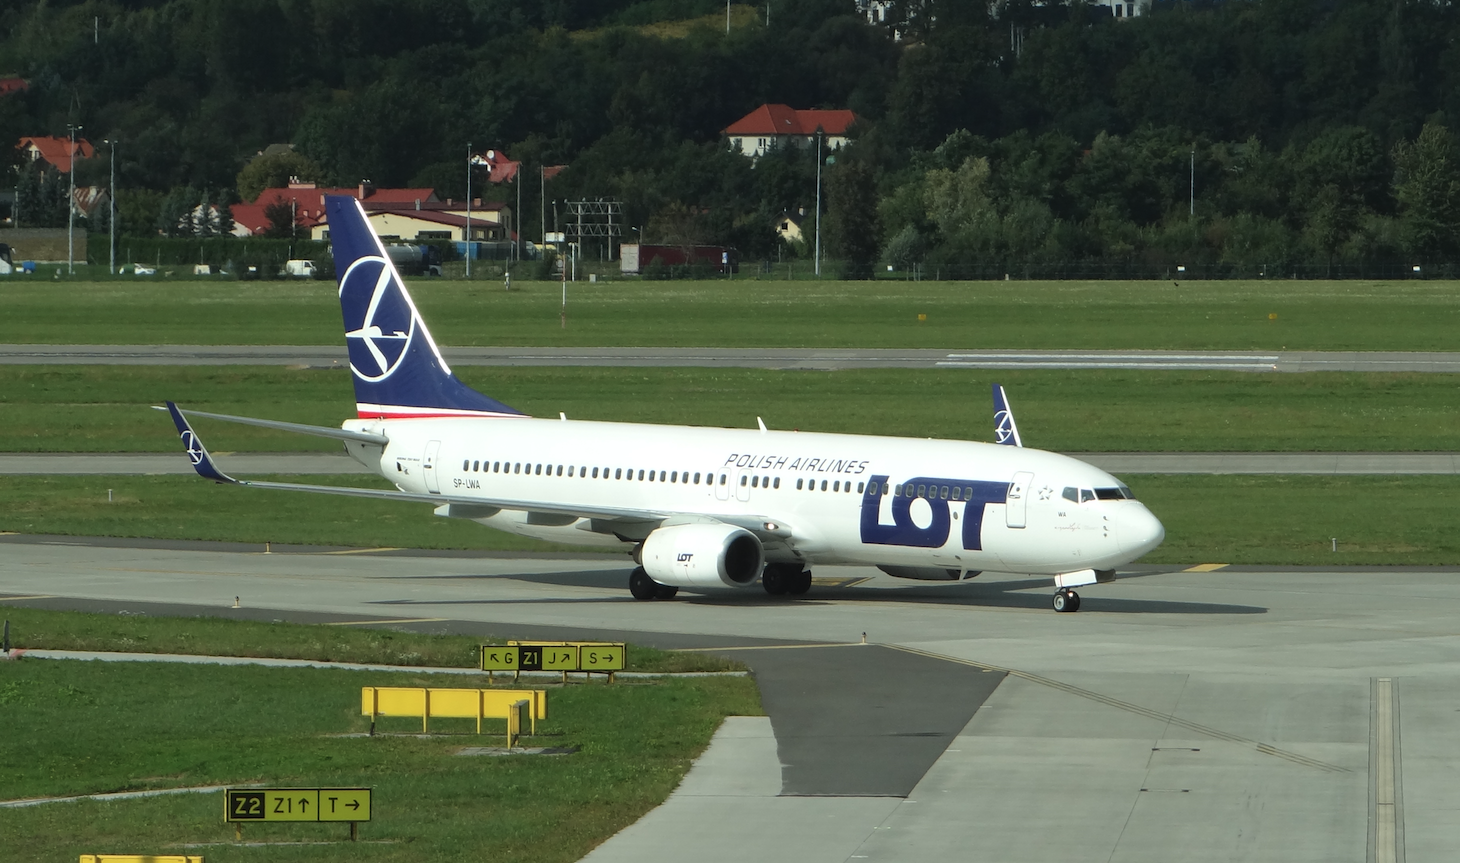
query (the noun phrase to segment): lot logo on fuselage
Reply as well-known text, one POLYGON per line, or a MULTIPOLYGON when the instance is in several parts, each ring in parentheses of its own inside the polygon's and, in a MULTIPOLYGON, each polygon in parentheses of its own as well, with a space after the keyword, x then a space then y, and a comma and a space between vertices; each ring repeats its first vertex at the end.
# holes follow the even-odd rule
POLYGON ((881 520, 882 500, 889 476, 872 476, 861 504, 860 532, 862 543, 923 548, 942 548, 948 540, 951 529, 951 506, 963 505, 961 546, 966 550, 982 550, 981 531, 986 503, 1005 503, 1009 486, 1008 482, 999 482, 929 477, 914 477, 901 484, 904 494, 892 496, 890 508, 893 524, 884 524, 881 520), (923 499, 931 509, 932 519, 926 527, 919 527, 912 517, 911 508, 914 500, 923 499), (944 496, 944 489, 960 488, 959 501, 944 496))
POLYGON ((340 295, 352 372, 361 380, 376 382, 388 378, 401 364, 416 330, 417 317, 402 287, 384 257, 373 256, 360 258, 351 264, 340 281, 340 295))

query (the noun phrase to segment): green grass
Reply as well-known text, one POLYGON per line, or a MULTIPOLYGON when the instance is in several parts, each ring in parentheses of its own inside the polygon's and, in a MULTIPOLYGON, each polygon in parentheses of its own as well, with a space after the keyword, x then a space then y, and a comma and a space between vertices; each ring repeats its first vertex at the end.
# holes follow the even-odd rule
POLYGON ((1146 563, 1229 563, 1275 565, 1460 565, 1460 535, 1455 532, 1452 515, 1460 506, 1460 476, 1339 477, 1311 476, 1132 476, 1131 487, 1166 526, 1164 545, 1141 560, 1146 563), (1331 551, 1332 537, 1338 538, 1338 553, 1331 551))
MULTIPOLYGON (((999 381, 1008 387, 1026 444, 1056 451, 1442 451, 1458 449, 1455 417, 1460 414, 1460 376, 1436 374, 1318 373, 1296 375, 1217 372, 906 370, 790 371, 743 369, 512 368, 463 367, 457 371, 466 382, 530 414, 551 417, 564 410, 571 418, 753 428, 758 415, 772 428, 978 440, 992 439, 989 383, 999 381)), ((345 372, 264 367, 15 366, 0 378, 0 451, 42 452, 175 451, 180 448, 168 417, 147 407, 169 398, 194 409, 334 426, 354 413, 352 388, 345 372)), ((339 451, 334 441, 200 419, 198 428, 212 451, 339 451)))
MULTIPOLYGON (((1182 283, 1119 281, 995 282, 804 282, 737 280, 733 281, 576 283, 569 286, 567 330, 559 329, 560 288, 557 283, 519 282, 507 293, 496 283, 414 280, 410 287, 438 342, 445 345, 900 347, 949 348, 1111 348, 1313 350, 1456 350, 1460 303, 1455 282, 1244 280, 1182 283)), ((324 282, 129 283, 113 281, 52 283, 9 281, 0 295, 0 318, 7 322, 5 339, 32 343, 219 344, 338 344, 342 336, 334 285, 324 282)))
MULTIPOLYGON (((503 642, 476 636, 419 633, 402 630, 233 620, 217 617, 155 617, 142 614, 108 615, 6 606, 0 613, 11 625, 11 642, 14 647, 33 649, 170 653, 303 659, 321 661, 416 666, 478 668, 478 645, 503 642)), ((691 652, 670 652, 631 644, 627 646, 626 671, 662 673, 744 670, 744 665, 715 656, 691 652)))
MULTIPOLYGON (((1132 475, 1130 485, 1167 527, 1166 543, 1143 561, 1156 563, 1373 564, 1460 564, 1460 535, 1454 531, 1450 514, 1460 508, 1460 476, 1352 477, 1296 476, 1180 476, 1132 475), (1340 538, 1340 555, 1329 551, 1332 536, 1340 538)), ((342 545, 540 551, 553 547, 466 522, 433 517, 428 507, 333 497, 325 507, 317 496, 221 487, 186 476, 168 477, 0 477, 0 529, 17 532, 342 545), (116 503, 105 503, 107 486, 117 488, 116 503)), ((629 566, 626 556, 606 556, 606 565, 629 566)))
MULTIPOLYGON (((0 477, 0 530, 20 533, 206 540, 336 546, 476 549, 487 551, 583 551, 497 531, 469 521, 436 517, 429 505, 242 488, 220 485, 191 476, 0 477)), ((385 487, 383 481, 366 476, 276 477, 288 481, 385 487)), ((614 565, 630 566, 628 556, 613 556, 614 565)))
MULTIPOLYGON (((329 841, 335 844, 276 844, 264 848, 235 846, 221 818, 221 794, 191 795, 103 803, 58 804, 0 812, 0 833, 7 862, 73 860, 81 853, 199 853, 212 863, 235 861, 457 861, 466 856, 527 863, 570 862, 665 799, 725 716, 760 713, 754 682, 747 678, 696 679, 555 688, 549 695, 549 717, 530 744, 580 747, 574 754, 554 757, 455 757, 462 745, 500 745, 500 737, 477 738, 466 722, 437 721, 446 735, 423 739, 411 736, 341 737, 366 728, 358 706, 361 685, 443 685, 428 676, 303 669, 24 660, 0 666, 0 705, 7 729, 0 737, 0 774, 5 798, 251 782, 288 786, 372 786, 374 821, 361 826, 362 844, 350 845, 344 824, 249 825, 245 839, 280 843, 329 841)), ((411 720, 395 720, 403 732, 414 726, 411 720)))

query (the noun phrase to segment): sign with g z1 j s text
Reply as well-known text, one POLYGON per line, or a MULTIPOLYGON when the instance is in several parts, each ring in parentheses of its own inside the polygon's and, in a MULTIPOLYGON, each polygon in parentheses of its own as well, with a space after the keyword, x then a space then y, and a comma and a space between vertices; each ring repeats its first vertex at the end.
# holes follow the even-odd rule
POLYGON ((625 646, 621 643, 561 642, 515 642, 505 646, 481 646, 481 669, 487 671, 557 671, 610 672, 623 670, 625 663, 625 646))
POLYGON ((371 790, 367 788, 262 788, 258 789, 229 789, 225 791, 225 822, 282 821, 333 822, 362 822, 371 820, 371 790))

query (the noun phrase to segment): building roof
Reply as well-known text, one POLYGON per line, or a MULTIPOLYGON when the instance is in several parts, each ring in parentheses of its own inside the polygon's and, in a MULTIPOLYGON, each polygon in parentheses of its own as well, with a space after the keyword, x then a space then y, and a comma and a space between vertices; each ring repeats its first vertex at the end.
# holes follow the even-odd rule
POLYGON ((765 104, 723 129, 723 134, 745 136, 778 136, 782 135, 803 136, 814 135, 819 127, 824 134, 841 135, 858 119, 851 110, 797 110, 783 104, 765 104))
POLYGON ((23 78, 15 76, 0 77, 0 96, 8 95, 12 93, 28 90, 28 82, 23 78))
MULTIPOLYGON (((379 212, 407 215, 442 224, 465 226, 465 218, 459 213, 465 210, 465 202, 441 201, 432 188, 378 189, 366 185, 356 188, 321 188, 309 183, 295 183, 286 188, 266 189, 252 204, 235 204, 230 208, 238 233, 259 234, 269 229, 271 223, 265 214, 265 209, 277 203, 288 205, 292 199, 296 208, 295 218, 301 228, 307 230, 327 223, 324 202, 324 195, 347 195, 361 200, 367 214, 379 212)), ((473 213, 504 210, 504 203, 475 201, 471 202, 473 213)))
MULTIPOLYGON (((22 137, 16 147, 29 155, 32 161, 43 160, 63 173, 70 171, 73 151, 71 141, 67 138, 62 138, 47 136, 22 137)), ((94 149, 88 140, 79 137, 75 142, 74 154, 78 158, 90 158, 94 153, 94 149)))

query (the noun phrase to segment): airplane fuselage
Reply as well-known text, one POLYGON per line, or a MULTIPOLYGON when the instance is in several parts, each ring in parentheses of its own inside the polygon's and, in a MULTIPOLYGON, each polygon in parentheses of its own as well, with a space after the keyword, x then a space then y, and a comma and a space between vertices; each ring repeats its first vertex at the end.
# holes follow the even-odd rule
POLYGON ((454 502, 439 513, 468 518, 498 529, 555 542, 632 549, 658 522, 635 524, 554 513, 571 507, 616 507, 757 526, 768 562, 864 564, 906 569, 913 577, 958 577, 986 570, 1040 574, 1110 569, 1138 558, 1161 542, 1162 525, 1116 478, 1080 460, 1040 450, 973 442, 852 435, 521 418, 351 419, 344 427, 389 437, 385 447, 347 444, 350 453, 405 492, 449 496, 454 502), (523 501, 521 509, 462 506, 463 499, 523 501))

